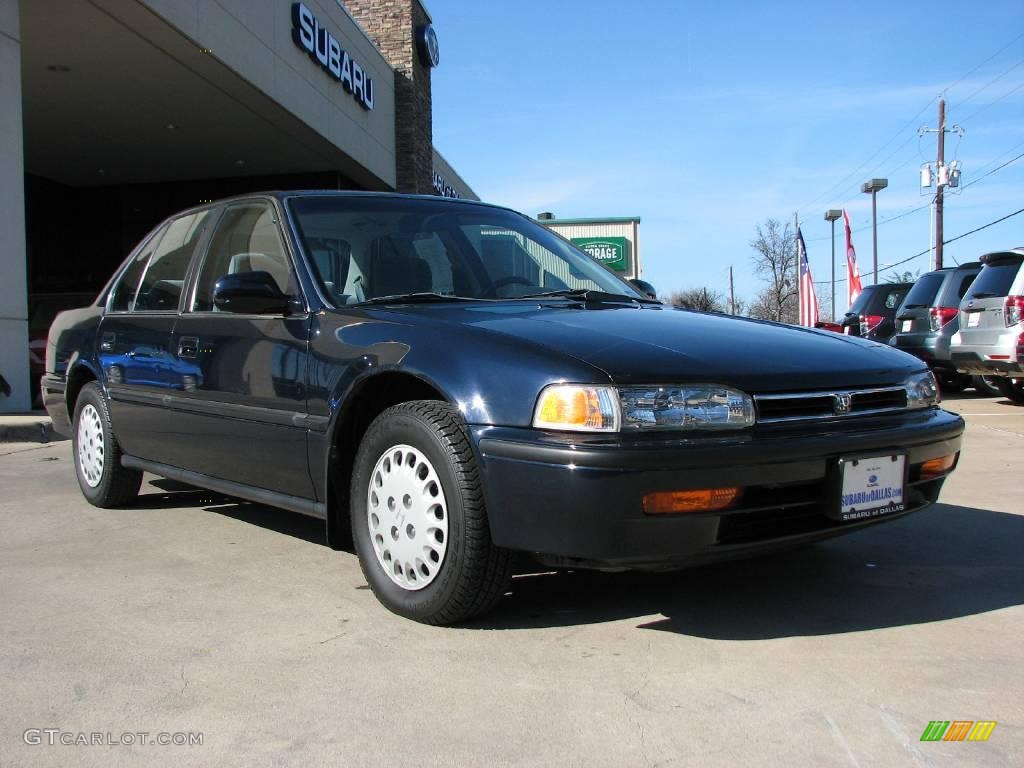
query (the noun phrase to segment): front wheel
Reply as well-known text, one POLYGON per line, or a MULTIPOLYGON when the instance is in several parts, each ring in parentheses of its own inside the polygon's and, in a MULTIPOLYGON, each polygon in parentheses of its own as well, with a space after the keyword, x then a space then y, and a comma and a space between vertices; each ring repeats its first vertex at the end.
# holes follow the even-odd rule
POLYGON ((136 498, 141 485, 142 475, 140 471, 128 469, 121 465, 121 450, 112 428, 106 401, 98 384, 91 382, 83 386, 76 401, 73 426, 73 446, 77 476, 81 490, 87 501, 97 507, 108 508, 127 504, 136 498))
POLYGON ((997 381, 997 385, 1001 393, 1010 400, 1017 404, 1024 404, 1024 379, 1018 378, 1000 377, 997 381))
POLYGON ((428 624, 451 624, 480 614, 495 606, 507 588, 511 572, 511 554, 492 544, 478 469, 459 411, 438 401, 415 401, 388 408, 373 421, 359 445, 352 478, 351 507, 353 540, 363 574, 378 600, 397 614, 428 624))

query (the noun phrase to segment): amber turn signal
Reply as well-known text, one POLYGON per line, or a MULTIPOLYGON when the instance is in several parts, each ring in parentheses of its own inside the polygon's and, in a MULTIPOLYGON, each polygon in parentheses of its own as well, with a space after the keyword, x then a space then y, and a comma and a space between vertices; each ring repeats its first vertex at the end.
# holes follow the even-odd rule
POLYGON ((643 509, 646 514, 666 514, 700 512, 711 512, 727 509, 737 504, 742 495, 742 489, 738 487, 648 493, 643 500, 643 509))
POLYGON ((920 467, 920 475, 921 479, 925 479, 937 477, 946 474, 952 470, 956 463, 958 452, 923 462, 920 467))

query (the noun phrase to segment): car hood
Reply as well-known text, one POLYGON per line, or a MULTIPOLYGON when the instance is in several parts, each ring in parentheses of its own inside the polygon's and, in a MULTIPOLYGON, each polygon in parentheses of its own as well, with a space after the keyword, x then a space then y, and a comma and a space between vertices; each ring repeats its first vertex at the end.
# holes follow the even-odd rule
MULTIPOLYGON (((390 315, 415 315, 418 320, 456 326, 469 326, 498 335, 513 337, 579 359, 605 372, 616 383, 712 382, 731 385, 752 392, 810 390, 822 388, 875 386, 900 383, 910 373, 924 369, 918 359, 882 344, 812 329, 660 306, 590 305, 568 302, 519 302, 421 305, 387 309, 390 315)), ((452 343, 457 343, 457 333, 452 329, 452 343)))

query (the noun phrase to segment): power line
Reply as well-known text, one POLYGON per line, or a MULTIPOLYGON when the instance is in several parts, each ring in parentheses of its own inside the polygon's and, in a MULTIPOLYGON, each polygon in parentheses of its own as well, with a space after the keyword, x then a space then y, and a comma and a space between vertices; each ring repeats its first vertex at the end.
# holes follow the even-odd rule
MULTIPOLYGON (((1020 214, 1024 212, 1024 207, 1016 211, 950 239, 942 241, 944 245, 952 243, 995 225, 1020 214)), ((883 266, 879 266, 879 271, 887 270, 907 263, 931 252, 933 248, 929 248, 905 259, 883 266)), ((836 284, 846 282, 847 278, 843 278, 835 280, 836 284)), ((831 280, 827 281, 815 281, 816 284, 830 284, 831 280)))
POLYGON ((1012 89, 994 100, 985 106, 977 110, 963 120, 965 124, 975 117, 988 109, 1000 101, 1010 96, 1023 88, 1024 88, 1024 81, 1012 89))
POLYGON ((1024 158, 1024 153, 1021 153, 993 169, 964 185, 961 189, 965 189, 979 182, 985 178, 1002 169, 1022 158, 1024 158))
POLYGON ((1024 63, 1024 59, 1021 59, 1011 66, 1006 70, 985 84, 974 91, 965 99, 956 105, 961 108, 973 99, 977 95, 987 89, 996 82, 1024 63))
POLYGON ((1024 37, 1024 31, 971 70, 961 77, 951 85, 946 87, 945 92, 951 90, 973 74, 982 67, 987 64, 1010 47, 1019 40, 1024 37))
MULTIPOLYGON (((853 178, 876 157, 891 144, 909 127, 938 99, 940 95, 954 88, 1016 43, 1024 37, 1024 32, 1022 32, 944 89, 938 94, 929 100, 918 112, 872 155, 853 171, 823 193, 796 209, 801 211, 829 196, 837 189, 844 189, 849 179, 853 178)), ((1000 79, 1024 62, 1022 59, 985 85, 977 89, 957 106, 963 106, 975 96, 1000 79)), ((906 142, 881 163, 883 164, 905 146, 906 142)), ((972 117, 989 107, 985 107, 971 115, 972 117)), ((1003 98, 1011 94, 1004 94, 1003 98)))

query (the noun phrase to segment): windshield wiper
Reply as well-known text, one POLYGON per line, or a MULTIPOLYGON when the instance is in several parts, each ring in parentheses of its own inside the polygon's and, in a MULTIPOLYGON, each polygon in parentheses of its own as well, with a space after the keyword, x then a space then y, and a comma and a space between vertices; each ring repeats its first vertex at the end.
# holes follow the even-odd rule
POLYGON ((917 303, 913 304, 908 304, 903 307, 903 309, 907 309, 920 308, 927 306, 925 304, 917 303))
POLYGON ((580 298, 586 301, 623 301, 661 304, 656 300, 648 298, 608 292, 591 289, 564 289, 516 296, 509 298, 520 299, 529 299, 555 297, 580 298))
POLYGON ((986 298, 990 298, 998 296, 999 294, 991 292, 978 292, 972 294, 969 298, 975 299, 986 298))
POLYGON ((351 306, 360 306, 376 304, 401 304, 447 302, 476 301, 472 298, 452 295, 447 295, 435 292, 415 292, 417 293, 394 294, 370 298, 357 303, 351 306))

